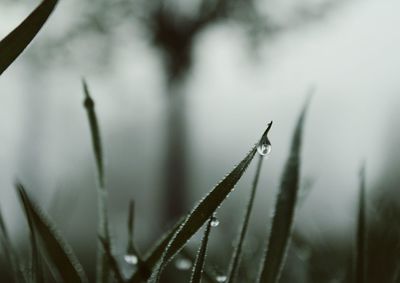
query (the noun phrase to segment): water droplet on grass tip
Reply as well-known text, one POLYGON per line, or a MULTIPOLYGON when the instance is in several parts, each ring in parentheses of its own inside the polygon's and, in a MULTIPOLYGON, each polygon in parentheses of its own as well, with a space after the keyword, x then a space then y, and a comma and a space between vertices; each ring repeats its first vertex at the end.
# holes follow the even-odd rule
POLYGON ((216 216, 212 216, 211 223, 210 223, 212 227, 217 227, 219 224, 220 223, 216 216))
POLYGON ((268 155, 270 154, 272 147, 268 140, 266 141, 269 143, 262 144, 260 143, 257 148, 258 153, 263 156, 268 155))
POLYGON ((227 276, 223 275, 220 275, 216 277, 216 281, 218 282, 222 282, 221 283, 226 281, 227 280, 227 276))
POLYGON ((180 258, 175 261, 175 267, 180 270, 189 270, 192 266, 192 262, 189 260, 184 258, 180 258))
POLYGON ((268 133, 272 125, 272 120, 268 125, 268 126, 261 139, 257 147, 257 151, 261 156, 265 156, 269 154, 270 154, 272 147, 270 142, 268 138, 268 133))
POLYGON ((132 254, 126 254, 124 257, 125 262, 131 265, 136 265, 138 263, 138 259, 136 255, 132 254))

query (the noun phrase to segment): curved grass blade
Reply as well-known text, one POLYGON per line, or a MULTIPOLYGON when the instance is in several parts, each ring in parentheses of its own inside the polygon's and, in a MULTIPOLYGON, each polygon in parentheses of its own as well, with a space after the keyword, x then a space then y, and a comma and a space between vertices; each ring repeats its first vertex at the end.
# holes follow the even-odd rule
POLYGON ((212 216, 208 221, 206 227, 198 254, 197 255, 196 260, 193 267, 193 272, 191 278, 191 283, 200 283, 201 281, 203 271, 205 262, 208 241, 211 229, 211 224, 213 220, 212 216))
POLYGON ((260 155, 258 161, 257 165, 256 172, 250 194, 250 197, 247 204, 243 221, 239 234, 239 237, 231 259, 231 263, 230 264, 226 282, 229 283, 234 282, 240 262, 243 245, 249 222, 253 206, 259 179, 260 174, 264 157, 260 155))
POLYGON ((114 274, 116 282, 119 283, 124 283, 125 281, 120 270, 118 263, 114 256, 112 252, 111 247, 109 244, 110 243, 106 241, 100 237, 99 236, 99 240, 101 243, 105 252, 106 257, 107 256, 109 264, 111 269, 114 274))
MULTIPOLYGON (((84 96, 85 94, 84 104, 87 114, 92 137, 92 141, 98 174, 98 179, 99 185, 97 191, 97 195, 98 201, 97 205, 98 213, 98 233, 109 246, 111 242, 109 234, 107 204, 107 191, 105 187, 104 176, 104 167, 102 147, 100 132, 97 117, 95 111, 95 104, 92 98, 91 98, 88 86, 84 78, 82 81, 84 96)), ((100 283, 107 283, 109 280, 110 267, 107 258, 99 242, 97 258, 97 278, 100 283)))
POLYGON ((70 247, 55 228, 50 220, 38 206, 29 197, 21 184, 17 183, 16 186, 21 201, 28 216, 28 219, 31 219, 32 228, 37 234, 40 239, 41 246, 48 258, 50 263, 54 266, 63 282, 69 283, 88 282, 81 265, 72 251, 70 247))
POLYGON ((366 254, 366 226, 365 203, 365 165, 363 164, 360 170, 360 177, 359 200, 358 222, 357 229, 357 240, 356 261, 355 265, 356 271, 356 283, 366 283, 366 261, 367 263, 366 254))
POLYGON ((42 27, 52 12, 54 8, 57 3, 57 0, 43 0, 41 4, 17 27, 0 42, 0 75, 6 70, 23 51, 36 35, 42 27))
POLYGON ((190 238, 194 235, 221 204, 226 198, 240 179, 248 167, 257 151, 257 145, 255 145, 242 161, 212 190, 205 196, 186 218, 184 222, 175 234, 168 246, 166 248, 158 264, 153 272, 150 282, 158 282, 162 270, 167 263, 180 251, 190 238))
POLYGON ((19 261, 18 256, 12 245, 3 217, 1 211, 0 213, 0 241, 7 261, 10 265, 11 269, 11 272, 15 282, 25 282, 25 277, 21 269, 21 267, 19 261))
POLYGON ((311 96, 309 96, 303 108, 297 123, 291 145, 290 154, 285 166, 275 207, 275 214, 272 221, 272 226, 267 249, 262 263, 260 269, 260 274, 258 282, 269 283, 274 283, 278 282, 286 255, 291 234, 299 187, 300 171, 300 155, 302 144, 302 136, 305 117, 311 96))

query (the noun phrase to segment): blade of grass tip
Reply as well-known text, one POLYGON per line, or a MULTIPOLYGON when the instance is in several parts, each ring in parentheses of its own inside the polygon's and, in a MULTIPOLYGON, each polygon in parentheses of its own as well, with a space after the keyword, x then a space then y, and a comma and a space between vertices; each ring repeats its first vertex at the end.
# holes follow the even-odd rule
POLYGON ((287 251, 291 233, 296 204, 297 196, 299 188, 300 170, 300 156, 302 141, 303 126, 311 95, 307 99, 297 123, 292 141, 290 154, 285 166, 282 177, 280 187, 275 206, 275 213, 272 221, 272 225, 267 248, 263 258, 263 261, 260 267, 260 274, 257 282, 270 283, 276 283, 279 279, 287 251))
POLYGON ((7 261, 10 265, 13 278, 14 278, 15 282, 25 282, 25 278, 23 273, 19 262, 19 258, 15 250, 14 249, 9 236, 8 231, 3 218, 1 211, 0 212, 0 239, 4 252, 7 261))
MULTIPOLYGON (((107 191, 105 187, 102 145, 99 127, 97 117, 95 111, 95 104, 90 94, 88 86, 84 78, 82 80, 83 91, 85 96, 84 102, 84 106, 86 110, 90 128, 94 153, 95 157, 98 174, 98 179, 99 185, 97 191, 97 195, 98 201, 97 205, 98 215, 98 234, 110 245, 110 240, 108 224, 107 207, 107 191)), ((97 258, 97 278, 100 283, 107 283, 109 280, 109 268, 106 256, 99 242, 97 258)))
POLYGON ((209 237, 211 229, 211 224, 213 220, 212 216, 208 221, 206 227, 196 259, 195 264, 194 262, 193 270, 190 282, 193 283, 200 283, 201 281, 203 270, 204 268, 207 249, 209 237))
POLYGON ((32 228, 37 234, 38 238, 40 238, 41 247, 48 259, 48 263, 54 266, 63 282, 69 283, 88 282, 87 278, 77 258, 70 247, 59 233, 50 219, 39 207, 36 203, 32 201, 21 184, 17 182, 16 186, 19 196, 28 218, 31 222, 32 228))
POLYGON ((104 238, 99 237, 99 241, 100 241, 102 245, 108 260, 111 270, 115 277, 115 279, 117 282, 118 283, 124 283, 125 281, 120 270, 118 263, 113 254, 110 246, 108 242, 103 239, 104 238))
POLYGON ((240 263, 241 255, 245 237, 247 230, 253 206, 257 188, 259 178, 262 166, 263 161, 264 157, 260 155, 258 161, 256 171, 251 190, 250 195, 245 211, 244 219, 243 220, 239 234, 236 246, 234 249, 233 255, 230 263, 226 283, 233 283, 240 263))
MULTIPOLYGON (((244 173, 253 159, 258 147, 259 143, 257 143, 237 166, 216 186, 206 195, 188 215, 184 222, 175 234, 166 248, 156 267, 154 268, 153 273, 149 282, 158 282, 161 272, 164 267, 183 247, 187 242, 200 228, 222 203, 233 189, 244 173)), ((261 140, 264 140, 264 134, 261 140)))
MULTIPOLYGON (((28 208, 24 205, 24 210, 30 233, 31 254, 30 271, 30 277, 32 282, 37 282, 35 283, 43 282, 44 279, 43 270, 42 258, 41 258, 39 253, 38 242, 35 228, 34 227, 33 220, 30 213, 29 212, 28 208)), ((24 195, 19 191, 20 199, 23 200, 24 195)))
POLYGON ((92 138, 92 143, 94 151, 98 173, 100 187, 104 189, 104 177, 103 156, 101 138, 98 123, 97 117, 95 111, 95 103, 91 97, 87 83, 84 78, 82 80, 83 90, 85 95, 84 104, 87 114, 91 132, 92 138))
POLYGON ((2 40, 0 42, 0 75, 6 70, 23 51, 33 39, 42 27, 52 12, 54 8, 57 3, 57 0, 43 0, 39 6, 17 27, 2 40))
POLYGON ((363 164, 360 170, 360 176, 359 199, 358 224, 357 226, 356 263, 355 262, 356 274, 356 283, 362 283, 366 282, 366 275, 365 277, 366 269, 366 226, 365 203, 365 164, 363 164))

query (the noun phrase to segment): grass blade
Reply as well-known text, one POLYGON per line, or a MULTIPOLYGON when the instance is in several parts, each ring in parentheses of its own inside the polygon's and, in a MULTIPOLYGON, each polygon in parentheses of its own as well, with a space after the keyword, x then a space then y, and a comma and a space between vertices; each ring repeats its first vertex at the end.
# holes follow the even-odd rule
POLYGON ((81 265, 72 251, 70 247, 61 236, 61 235, 55 228, 50 220, 37 205, 29 197, 21 184, 17 184, 16 187, 21 201, 33 227, 32 228, 37 234, 40 239, 41 246, 49 259, 49 263, 54 266, 63 282, 69 283, 88 282, 81 265))
POLYGON ((6 70, 23 51, 33 39, 42 27, 52 12, 54 8, 57 3, 57 0, 43 0, 39 6, 17 27, 0 42, 0 75, 6 70))
POLYGON ((18 256, 13 247, 6 227, 1 211, 0 213, 0 241, 3 248, 6 259, 9 264, 10 264, 12 275, 14 278, 15 282, 25 282, 25 277, 21 269, 20 262, 19 264, 18 256))
MULTIPOLYGON (((98 213, 98 235, 111 246, 111 242, 109 234, 107 210, 107 191, 105 187, 104 176, 104 167, 102 147, 100 132, 97 117, 95 111, 95 104, 92 98, 91 98, 88 86, 84 78, 82 81, 84 96, 85 94, 84 105, 86 110, 90 128, 94 153, 95 157, 98 174, 98 179, 99 185, 97 189, 97 195, 98 201, 97 205, 98 213)), ((104 252, 100 242, 99 242, 97 258, 97 278, 99 283, 107 283, 109 279, 110 268, 107 260, 107 256, 104 252)))
POLYGON ((360 171, 360 177, 359 200, 358 222, 357 231, 357 237, 356 260, 355 267, 356 269, 356 283, 366 283, 366 275, 365 277, 366 271, 366 227, 365 204, 365 166, 363 165, 360 171))
POLYGON ((92 98, 91 98, 87 83, 84 79, 82 81, 83 89, 85 97, 84 102, 84 106, 86 109, 89 123, 92 137, 92 143, 94 151, 98 173, 100 187, 104 189, 104 177, 103 156, 101 138, 98 123, 97 117, 95 111, 95 104, 92 98))
MULTIPOLYGON (((28 223, 30 234, 30 243, 31 247, 30 262, 30 277, 31 282, 37 282, 35 283, 43 282, 44 278, 43 271, 42 257, 41 259, 39 252, 37 236, 32 217, 28 210, 28 209, 24 204, 24 210, 26 218, 28 223)), ((22 197, 21 192, 19 192, 21 200, 22 200, 22 197)))
POLYGON ((136 283, 144 281, 151 276, 151 271, 155 266, 160 258, 161 258, 164 251, 174 235, 179 228, 183 223, 186 217, 182 217, 174 226, 163 235, 157 243, 144 257, 143 262, 139 261, 138 270, 128 281, 130 283, 136 283))
POLYGON ((206 227, 201 243, 201 245, 194 264, 193 268, 193 272, 191 278, 191 283, 200 283, 201 281, 203 271, 205 262, 206 254, 208 243, 208 241, 211 229, 211 224, 213 220, 212 216, 208 221, 206 227))
POLYGON ((269 283, 274 283, 278 282, 285 258, 290 238, 299 187, 300 171, 300 155, 302 143, 302 138, 303 126, 307 109, 309 104, 310 98, 308 98, 302 111, 297 123, 292 141, 290 154, 285 166, 275 207, 275 214, 272 221, 272 226, 267 248, 261 268, 258 282, 269 283))
POLYGON ((257 151, 257 145, 255 145, 242 161, 213 189, 207 194, 191 212, 187 217, 184 222, 175 234, 168 246, 166 248, 160 260, 158 265, 153 272, 152 279, 150 282, 158 282, 160 274, 164 266, 180 251, 190 238, 194 235, 221 204, 226 198, 240 179, 248 167, 257 151))
POLYGON ((232 256, 227 277, 227 283, 233 283, 236 276, 240 261, 244 240, 247 230, 252 210, 256 193, 259 178, 261 170, 264 157, 260 155, 258 161, 256 172, 251 190, 249 199, 246 207, 245 214, 241 227, 238 240, 232 256))
POLYGON ((112 252, 111 247, 109 244, 110 243, 106 241, 100 237, 99 238, 99 239, 102 245, 106 256, 107 256, 109 264, 111 269, 114 274, 116 282, 119 283, 124 283, 125 281, 120 270, 118 263, 114 256, 112 252))

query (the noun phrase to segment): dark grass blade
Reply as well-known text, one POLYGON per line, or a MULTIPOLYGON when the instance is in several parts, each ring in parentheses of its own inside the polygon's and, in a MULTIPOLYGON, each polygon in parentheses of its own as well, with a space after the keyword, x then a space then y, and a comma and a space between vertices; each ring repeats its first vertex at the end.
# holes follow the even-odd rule
MULTIPOLYGON (((37 282, 35 283, 43 282, 44 278, 43 269, 43 264, 42 259, 39 252, 38 241, 36 232, 35 228, 31 214, 26 206, 24 204, 24 209, 25 215, 27 220, 30 233, 31 256, 30 261, 30 277, 32 282, 37 282)), ((21 201, 23 196, 21 192, 19 190, 19 194, 21 201)))
POLYGON ((291 145, 290 154, 285 166, 275 207, 275 213, 272 221, 272 225, 267 248, 260 270, 260 274, 258 282, 267 283, 274 283, 278 282, 281 272, 287 251, 291 234, 299 187, 300 171, 300 156, 302 144, 302 140, 303 126, 307 109, 310 101, 310 96, 306 102, 297 123, 291 145))
POLYGON ((174 255, 179 252, 179 251, 193 235, 215 211, 226 197, 232 190, 244 173, 252 160, 257 150, 255 145, 242 161, 195 207, 195 208, 188 216, 183 218, 168 232, 167 232, 153 250, 145 257, 144 264, 146 268, 146 272, 144 273, 136 272, 128 282, 133 283, 140 282, 147 279, 146 273, 149 274, 148 272, 156 268, 156 264, 161 260, 165 263, 171 260, 174 255))
POLYGON ((153 272, 151 280, 148 282, 158 282, 161 272, 164 267, 183 247, 187 242, 201 227, 222 203, 233 189, 244 173, 254 157, 257 150, 257 146, 256 144, 241 162, 208 194, 203 198, 187 217, 184 222, 175 234, 162 256, 159 263, 153 272))
POLYGON ((110 267, 111 270, 114 275, 115 279, 117 283, 124 283, 125 281, 120 270, 118 263, 114 256, 112 252, 111 247, 109 244, 110 243, 106 241, 100 237, 99 236, 99 241, 100 241, 104 250, 105 254, 107 257, 110 267))
POLYGON ((92 138, 92 143, 94 151, 98 173, 100 187, 104 189, 104 177, 103 156, 101 138, 98 123, 97 117, 95 111, 95 104, 92 98, 91 98, 87 83, 84 79, 82 81, 83 89, 85 97, 84 102, 84 106, 86 110, 90 127, 92 138))
POLYGON ((37 34, 44 24, 52 12, 54 8, 57 3, 57 0, 44 0, 26 19, 0 42, 0 75, 4 72, 23 51, 37 34))
POLYGON ((356 271, 355 273, 356 277, 356 283, 366 283, 366 261, 367 263, 366 256, 366 226, 365 203, 365 166, 363 165, 360 171, 360 177, 359 200, 358 222, 357 229, 357 236, 355 265, 356 271))
POLYGON ((135 204, 133 200, 131 200, 129 204, 128 219, 127 227, 128 229, 128 243, 126 253, 130 255, 135 254, 133 255, 139 256, 136 247, 134 240, 134 229, 135 209, 135 204))
POLYGON ((239 234, 239 237, 232 256, 227 276, 227 283, 234 282, 240 262, 245 236, 247 231, 250 218, 253 206, 259 179, 260 174, 264 157, 260 155, 258 160, 255 177, 254 178, 250 194, 250 197, 247 204, 244 217, 239 234))
POLYGON ((73 253, 71 248, 62 237, 50 220, 39 207, 39 206, 32 201, 27 194, 24 188, 21 184, 17 184, 16 186, 19 196, 27 215, 31 222, 32 228, 36 233, 37 237, 40 238, 40 246, 45 253, 48 259, 48 263, 52 265, 57 271, 62 280, 67 283, 72 282, 70 283, 88 282, 81 265, 73 253))
POLYGON ((201 243, 201 245, 197 255, 196 260, 193 267, 193 270, 190 282, 193 283, 200 283, 201 281, 202 276, 205 263, 206 254, 207 250, 208 242, 211 229, 211 225, 213 218, 212 216, 208 221, 204 233, 201 243))
POLYGON ((5 257, 11 268, 11 274, 16 282, 25 282, 25 277, 21 269, 21 266, 19 262, 19 258, 15 250, 14 249, 10 239, 9 234, 7 229, 1 212, 0 213, 0 241, 3 248, 4 253, 5 257))
MULTIPOLYGON (((101 237, 111 246, 111 242, 109 234, 107 204, 107 191, 105 187, 104 172, 104 167, 102 147, 100 132, 97 117, 95 111, 95 104, 92 98, 91 98, 88 86, 84 78, 82 81, 84 96, 85 94, 84 105, 86 110, 90 128, 94 153, 97 167, 99 186, 97 190, 97 195, 98 201, 97 205, 98 213, 98 235, 101 237)), ((110 267, 107 258, 99 242, 97 260, 98 261, 97 268, 97 278, 100 283, 107 283, 109 280, 110 267)))

